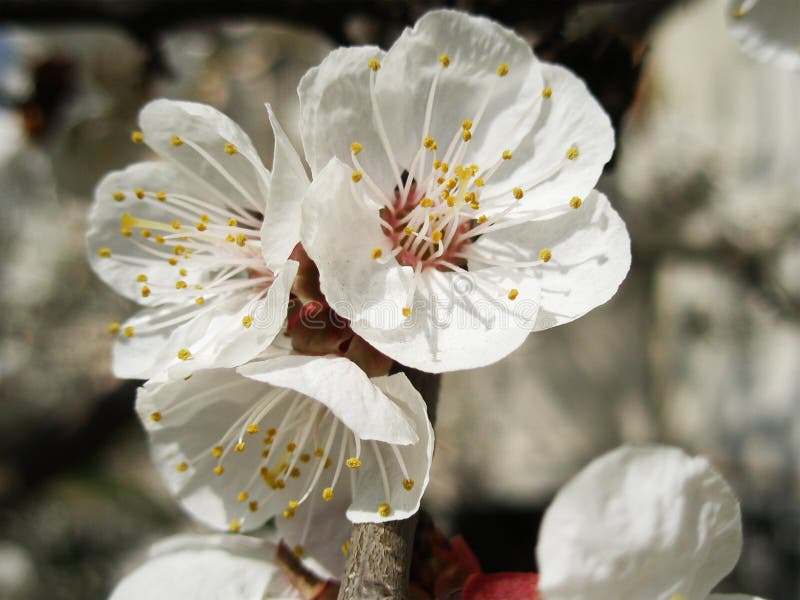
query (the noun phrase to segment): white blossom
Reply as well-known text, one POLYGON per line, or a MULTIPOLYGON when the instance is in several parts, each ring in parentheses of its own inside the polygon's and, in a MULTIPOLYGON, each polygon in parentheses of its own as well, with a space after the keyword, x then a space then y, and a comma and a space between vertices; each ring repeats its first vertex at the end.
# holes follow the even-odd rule
POLYGON ((155 99, 140 112, 140 131, 132 132, 133 141, 146 143, 165 160, 138 163, 108 175, 98 184, 89 217, 87 240, 89 259, 96 273, 119 293, 146 307, 124 323, 112 323, 108 329, 114 335, 113 370, 120 377, 151 378, 178 364, 184 374, 203 367, 236 367, 267 348, 284 324, 291 285, 298 267, 289 257, 299 239, 300 199, 308 182, 301 162, 268 106, 269 117, 276 137, 273 173, 267 171, 248 137, 234 122, 208 105, 155 99))
POLYGON ((293 546, 305 547, 314 510, 340 496, 351 498, 345 514, 353 522, 374 522, 406 518, 416 512, 426 486, 433 449, 433 430, 427 418, 424 401, 403 373, 369 379, 357 365, 342 357, 289 355, 249 363, 237 369, 213 369, 196 371, 188 380, 146 383, 137 396, 137 410, 149 436, 152 455, 172 493, 195 519, 213 528, 252 532, 271 518, 302 521, 292 535, 293 546))
POLYGON ((562 67, 538 62, 526 41, 490 20, 441 9, 424 15, 412 30, 407 28, 388 52, 370 46, 337 49, 302 79, 299 88, 304 149, 314 177, 303 203, 302 244, 319 269, 321 289, 332 307, 350 320, 353 330, 382 352, 405 365, 436 372, 482 366, 498 360, 518 347, 530 332, 569 322, 611 298, 630 267, 629 238, 623 222, 594 186, 615 145, 609 118, 576 76, 562 67))
POLYGON ((770 63, 784 69, 800 70, 800 3, 796 0, 729 0, 728 9, 728 23, 733 36, 747 55, 760 62, 770 63))
POLYGON ((752 599, 748 596, 708 596, 711 590, 734 566, 741 552, 742 536, 739 503, 730 487, 705 459, 690 457, 677 448, 623 446, 593 461, 559 491, 543 518, 536 553, 540 574, 539 587, 543 600, 610 600, 647 598, 653 600, 752 599))

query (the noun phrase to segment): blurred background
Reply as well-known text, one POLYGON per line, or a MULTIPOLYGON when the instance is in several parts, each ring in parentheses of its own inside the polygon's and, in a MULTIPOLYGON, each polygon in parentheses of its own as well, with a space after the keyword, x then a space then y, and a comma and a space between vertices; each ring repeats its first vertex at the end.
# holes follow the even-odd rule
MULTIPOLYGON (((755 62, 742 53, 725 27, 726 1, 468 0, 447 4, 493 17, 527 38, 541 58, 566 64, 583 78, 614 120, 618 148, 600 183, 628 224, 633 244, 634 266, 615 299, 575 323, 533 335, 521 350, 490 368, 444 375, 437 427, 437 452, 425 505, 441 528, 464 535, 487 570, 531 570, 538 521, 557 488, 595 456, 624 442, 675 444, 710 458, 734 486, 742 502, 745 531, 744 555, 723 588, 780 600, 800 599, 800 152, 800 74, 755 62)), ((262 103, 269 101, 298 149, 296 82, 335 45, 373 43, 386 47, 435 2, 290 0, 274 4, 251 1, 0 0, 0 599, 103 598, 151 541, 192 527, 169 498, 150 462, 132 406, 136 383, 112 378, 107 323, 130 314, 133 308, 93 277, 84 258, 85 216, 95 183, 104 173, 148 156, 128 139, 140 107, 155 96, 202 101, 224 110, 250 134, 269 167, 273 139, 262 103)))

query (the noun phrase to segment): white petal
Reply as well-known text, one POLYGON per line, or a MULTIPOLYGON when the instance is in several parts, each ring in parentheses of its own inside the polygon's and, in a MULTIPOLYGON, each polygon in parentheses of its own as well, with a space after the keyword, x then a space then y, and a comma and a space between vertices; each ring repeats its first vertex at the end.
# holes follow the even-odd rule
POLYGON ((595 460, 562 488, 546 512, 541 526, 536 553, 540 571, 539 588, 544 600, 644 598, 666 600, 674 594, 681 594, 689 600, 701 600, 734 566, 740 553, 742 538, 739 505, 731 489, 705 459, 689 457, 679 449, 667 447, 622 447, 595 460))
POLYGON ((588 90, 583 82, 565 67, 543 63, 544 83, 552 92, 549 98, 543 99, 543 106, 533 130, 514 151, 512 159, 504 162, 482 190, 481 203, 491 214, 492 197, 500 197, 507 205, 514 187, 519 187, 525 191, 525 195, 510 216, 518 218, 560 205, 566 207, 573 197, 584 199, 595 186, 614 149, 614 133, 609 117, 588 90), (579 154, 570 161, 566 154, 573 147, 579 154))
POLYGON ((173 165, 162 162, 144 162, 131 165, 124 170, 108 173, 95 188, 93 203, 88 216, 87 249, 89 261, 98 276, 120 294, 141 304, 152 305, 160 301, 156 293, 145 299, 141 293, 143 283, 136 281, 138 274, 145 274, 149 280, 175 282, 178 267, 169 265, 167 258, 174 257, 171 253, 172 245, 168 243, 160 244, 155 243, 156 236, 160 234, 169 235, 162 231, 152 231, 149 239, 142 238, 138 229, 132 229, 130 237, 121 235, 121 217, 127 213, 137 218, 157 221, 167 226, 175 217, 168 202, 157 201, 153 195, 160 191, 168 190, 175 193, 197 196, 203 192, 173 165), (112 255, 108 258, 102 258, 98 253, 101 248, 108 248, 112 255), (142 200, 137 197, 136 190, 142 190, 148 194, 142 200), (125 197, 120 201, 115 200, 114 195, 120 193, 125 197))
POLYGON ((351 320, 369 320, 374 326, 380 317, 391 320, 382 322, 383 327, 394 327, 400 322, 400 312, 407 295, 403 276, 410 268, 400 268, 395 261, 387 262, 375 260, 370 256, 373 249, 380 248, 384 257, 390 257, 391 241, 382 231, 378 210, 361 196, 359 187, 364 185, 363 181, 357 184, 352 183, 350 170, 338 160, 332 160, 314 179, 303 201, 302 241, 307 254, 315 261, 320 273, 320 286, 328 302, 339 314, 351 320))
POLYGON ((385 153, 373 121, 373 114, 369 90, 370 69, 368 63, 370 59, 383 57, 383 51, 373 46, 342 48, 332 51, 319 66, 309 70, 300 82, 298 89, 301 111, 301 133, 305 155, 314 176, 322 170, 331 158, 336 157, 347 164, 351 164, 351 143, 356 142, 362 144, 364 151, 358 157, 364 169, 375 181, 382 190, 392 191, 395 184, 392 167, 385 153))
POLYGON ((532 127, 541 103, 542 80, 539 65, 527 43, 513 32, 488 19, 450 10, 429 11, 412 28, 407 28, 387 53, 377 77, 376 89, 387 132, 398 160, 405 169, 409 168, 414 156, 422 146, 423 136, 430 135, 437 141, 440 160, 454 136, 460 135, 462 120, 469 119, 475 123, 462 164, 476 163, 482 168, 491 167, 505 149, 513 149, 532 127), (429 92, 437 73, 439 77, 435 94, 429 131, 423 131, 429 92), (449 56, 449 66, 444 69, 438 60, 443 53, 449 56), (500 64, 508 65, 508 73, 503 77, 498 76, 497 69, 500 64))
POLYGON ((547 220, 536 221, 481 236, 473 246, 484 254, 512 261, 536 260, 541 249, 549 249, 553 255, 549 262, 531 270, 538 280, 541 290, 541 305, 534 330, 542 330, 574 320, 607 301, 614 295, 630 268, 630 240, 624 223, 603 194, 594 190, 584 201, 580 209, 571 209, 561 216, 547 220))
POLYGON ((409 318, 402 318, 399 326, 393 329, 380 329, 355 321, 350 324, 354 331, 383 353, 404 365, 433 373, 473 368, 488 365, 504 357, 521 345, 536 323, 540 299, 539 283, 529 269, 514 269, 491 267, 462 274, 430 270, 422 273, 423 289, 417 289, 409 318), (513 289, 518 290, 518 296, 512 302, 507 295, 513 289))
POLYGON ((305 170, 298 155, 275 116, 271 106, 266 104, 275 139, 271 187, 267 213, 261 229, 262 254, 268 267, 274 271, 279 271, 300 239, 300 227, 302 198, 309 184, 305 170))
POLYGON ((794 0, 770 0, 766 1, 740 0, 730 0, 728 11, 728 22, 733 36, 747 55, 761 62, 768 62, 785 69, 800 69, 800 5, 794 0))
POLYGON ((242 536, 201 535, 180 535, 165 540, 151 547, 149 559, 121 581, 111 594, 111 600, 140 600, 144 598, 155 600, 174 600, 188 598, 199 600, 214 600, 222 598, 236 598, 240 600, 261 600, 266 597, 278 599, 301 598, 272 560, 275 550, 274 543, 242 536))
POLYGON ((241 374, 254 380, 280 387, 289 388, 311 397, 328 407, 345 426, 361 439, 370 439, 399 444, 413 444, 420 438, 415 425, 396 403, 397 399, 389 397, 378 388, 356 364, 345 358, 328 356, 320 357, 296 355, 247 364, 236 370, 241 374))
POLYGON ((249 138, 234 121, 210 106, 197 103, 160 99, 152 101, 142 109, 139 119, 145 142, 158 154, 173 161, 181 168, 185 175, 202 184, 210 199, 221 205, 230 203, 264 214, 269 190, 269 175, 249 138), (226 144, 233 144, 236 152, 226 153, 226 144), (179 145, 173 145, 173 136, 177 136, 184 142, 179 145))
MULTIPOLYGON (((242 423, 233 433, 233 441, 250 422, 243 417, 271 391, 267 386, 258 385, 228 369, 200 370, 189 379, 163 383, 149 382, 139 389, 136 402, 136 410, 149 436, 152 457, 169 489, 193 518, 211 528, 225 531, 234 522, 238 522, 242 531, 251 531, 261 526, 276 513, 277 506, 266 507, 262 501, 255 512, 249 510, 248 501, 239 501, 239 492, 246 491, 255 496, 255 491, 263 491, 265 485, 258 476, 262 462, 261 452, 261 436, 246 436, 245 441, 250 442, 245 452, 237 453, 227 447, 221 461, 212 455, 212 448, 220 443, 224 434, 241 419, 242 423), (222 475, 215 475, 213 470, 220 463, 224 468, 222 475), (188 466, 184 471, 178 468, 183 462, 188 466)), ((269 426, 275 426, 286 412, 286 406, 280 406, 269 414, 269 426)))
POLYGON ((238 366, 255 357, 268 348, 284 324, 290 291, 298 266, 297 261, 289 261, 271 285, 264 299, 254 302, 250 293, 240 293, 222 301, 211 299, 201 306, 192 303, 190 307, 145 309, 122 325, 134 327, 134 337, 119 336, 114 345, 113 368, 117 377, 162 379, 168 372, 171 378, 181 378, 202 368, 238 366), (195 312, 195 316, 176 326, 146 332, 155 320, 164 321, 176 316, 195 312), (177 356, 181 350, 188 350, 192 357, 183 361, 177 356), (251 327, 244 327, 242 320, 245 315, 252 319, 251 327))
POLYGON ((276 518, 276 525, 278 533, 288 547, 294 549, 297 545, 302 548, 303 563, 319 577, 336 580, 340 579, 344 571, 346 555, 342 549, 343 544, 349 540, 352 526, 345 513, 352 500, 350 485, 346 483, 337 486, 332 500, 324 501, 320 493, 313 493, 305 503, 296 508, 294 519, 276 518))
POLYGON ((372 448, 364 448, 352 503, 346 515, 353 522, 376 522, 407 518, 418 511, 421 498, 429 482, 429 473, 434 447, 434 432, 427 415, 425 402, 403 373, 385 377, 372 378, 372 382, 401 407, 407 417, 413 420, 419 439, 417 443, 410 445, 394 446, 401 456, 408 474, 404 473, 390 445, 376 442, 371 444, 372 448), (384 488, 382 472, 375 454, 376 447, 382 458, 390 492, 387 498, 384 488), (385 502, 392 509, 387 518, 379 515, 377 510, 385 502), (412 480, 413 484, 409 490, 404 484, 406 479, 412 480))

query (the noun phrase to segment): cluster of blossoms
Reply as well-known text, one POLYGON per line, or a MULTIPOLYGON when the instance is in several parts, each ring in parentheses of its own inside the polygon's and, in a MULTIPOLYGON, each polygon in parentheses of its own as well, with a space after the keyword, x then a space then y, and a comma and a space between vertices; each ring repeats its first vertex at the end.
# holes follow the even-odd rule
MULTIPOLYGON (((88 253, 98 276, 144 308, 125 322, 108 325, 114 339, 113 368, 117 376, 148 379, 137 395, 137 411, 149 435, 153 457, 171 491, 192 517, 218 531, 253 532, 275 517, 278 534, 317 571, 339 575, 351 523, 404 519, 417 511, 428 481, 435 440, 423 398, 402 372, 390 374, 393 363, 431 373, 485 366, 511 353, 533 332, 572 321, 611 298, 630 267, 630 242, 623 222, 595 185, 614 148, 610 120, 579 79, 564 68, 538 61, 525 41, 492 21, 452 11, 433 11, 403 33, 389 51, 368 47, 338 49, 306 74, 299 85, 303 162, 267 105, 275 140, 272 171, 266 169, 249 138, 236 124, 210 106, 158 99, 144 107, 132 141, 146 144, 164 160, 139 163, 105 177, 98 185, 89 218, 88 253)), ((540 539, 541 591, 548 598, 599 597, 647 597, 688 600, 703 597, 738 557, 738 506, 724 483, 704 464, 675 454, 626 452, 607 459, 615 473, 594 465, 565 489, 551 508, 540 539), (691 547, 696 555, 708 556, 706 546, 730 538, 732 550, 705 570, 687 554, 677 554, 670 577, 654 575, 669 544, 643 535, 681 536, 657 525, 680 507, 651 497, 652 521, 629 519, 625 508, 640 507, 636 476, 653 477, 660 486, 670 484, 688 507, 673 524, 712 534, 691 547), (637 526, 617 555, 592 547, 577 519, 558 507, 576 508, 575 495, 589 519, 610 516, 608 540, 621 540, 614 527, 637 526), (596 482, 616 486, 623 500, 594 516, 586 502, 596 482), (631 559, 630 550, 654 544, 662 554, 631 559), (602 576, 607 587, 575 588, 602 576), (613 588, 630 575, 644 582, 613 588)), ((224 552, 219 573, 253 572, 253 598, 273 584, 273 568, 251 558, 266 543, 243 537, 176 541, 157 561, 156 573, 179 565, 183 553, 205 565, 224 552)))

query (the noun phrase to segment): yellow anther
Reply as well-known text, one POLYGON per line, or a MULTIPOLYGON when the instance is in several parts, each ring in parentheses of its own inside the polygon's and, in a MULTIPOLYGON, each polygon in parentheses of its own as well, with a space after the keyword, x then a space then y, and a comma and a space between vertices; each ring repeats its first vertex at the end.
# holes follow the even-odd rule
POLYGON ((102 258, 110 258, 112 254, 110 249, 106 247, 102 247, 97 250, 97 255, 102 258))
POLYGON ((450 196, 449 191, 445 190, 440 193, 440 198, 443 200, 447 200, 450 196))
POLYGON ((140 235, 146 239, 150 238, 152 234, 151 235, 151 231, 146 229, 142 229, 141 231, 140 229, 140 235))
POLYGON ((480 204, 478 201, 474 200, 469 203, 470 208, 471 208, 474 210, 479 210, 480 208, 480 204))
POLYGON ((436 149, 437 145, 434 138, 430 136, 426 136, 423 140, 423 147, 431 151, 436 149))
POLYGON ((443 235, 441 230, 434 230, 431 234, 431 238, 433 242, 438 244, 442 239, 443 235))
POLYGON ((382 249, 378 247, 371 249, 370 255, 373 260, 375 260, 379 259, 382 255, 382 249))
POLYGON ((137 130, 133 130, 130 135, 130 138, 133 143, 142 143, 144 140, 144 136, 142 132, 137 130))
POLYGON ((454 197, 451 196, 446 198, 446 202, 448 206, 449 207, 453 207, 455 204, 455 197, 454 197))
POLYGON ((431 212, 428 216, 428 221, 431 222, 432 222, 437 219, 436 215, 432 213, 431 212))
POLYGON ((251 512, 256 512, 258 509, 258 502, 254 500, 253 500, 248 503, 248 507, 251 512))
POLYGON ((570 200, 569 202, 569 206, 574 209, 577 209, 581 207, 582 203, 582 202, 581 198, 577 196, 573 196, 570 200))
POLYGON ((519 291, 515 288, 513 288, 509 291, 507 296, 509 300, 513 300, 512 301, 516 299, 519 293, 519 291))
POLYGON ((477 225, 478 224, 482 224, 485 223, 488 219, 486 215, 480 215, 476 220, 477 225))
POLYGON ((235 227, 238 225, 238 221, 234 218, 230 218, 227 222, 227 225, 231 227, 235 227))
POLYGON ((237 443, 234 447, 234 451, 238 453, 240 453, 244 451, 247 444, 243 441, 237 443))
POLYGON ((295 511, 292 509, 288 509, 288 508, 283 511, 283 517, 288 520, 293 518, 295 515, 295 511))
POLYGON ((333 498, 334 494, 333 490, 331 487, 327 487, 323 489, 322 493, 322 497, 325 501, 329 501, 333 498))
POLYGON ((297 447, 296 443, 292 442, 291 442, 287 444, 286 449, 289 452, 293 452, 297 447))
POLYGON ((181 276, 186 276, 188 272, 187 271, 185 268, 182 268, 178 271, 181 276))
POLYGON ((141 188, 137 188, 133 191, 138 199, 143 199, 145 195, 145 191, 141 188))
POLYGON ((324 456, 324 451, 321 447, 318 447, 314 450, 313 455, 320 458, 324 456))
POLYGON ((501 64, 497 66, 496 72, 498 76, 503 77, 508 74, 509 70, 509 68, 508 64, 504 63, 501 64))
POLYGON ((173 258, 168 258, 167 261, 170 265, 174 266, 177 265, 177 259, 173 258))
POLYGON ((295 467, 293 468, 292 468, 289 474, 289 477, 296 478, 300 477, 301 471, 299 468, 295 467))
POLYGON ((439 177, 437 180, 437 185, 441 185, 445 180, 445 178, 443 177, 439 177))
POLYGON ((166 193, 162 191, 157 191, 155 194, 155 198, 159 201, 166 201, 167 197, 166 193))
POLYGON ((159 244, 163 244, 165 243, 165 239, 164 237, 160 235, 156 235, 155 239, 154 237, 155 242, 159 244))
POLYGON ((456 185, 456 180, 451 178, 452 179, 447 180, 445 187, 449 190, 452 190, 456 185))
POLYGON ((129 237, 132 235, 132 231, 127 228, 124 227, 120 228, 120 234, 125 237, 129 237))
POLYGON ((181 228, 181 224, 179 221, 175 220, 173 220, 170 224, 171 228, 175 230, 179 230, 181 228))
POLYGON ((376 72, 380 69, 381 65, 380 61, 377 58, 373 58, 368 61, 368 65, 371 70, 376 72))
POLYGON ((155 411, 150 414, 150 419, 154 422, 158 422, 162 419, 162 415, 159 411, 155 411))
POLYGON ((443 173, 447 173, 449 169, 449 167, 448 163, 444 162, 441 162, 440 165, 439 170, 443 173))
POLYGON ((473 183, 476 187, 480 187, 484 186, 485 182, 484 182, 483 178, 476 178, 473 183))
POLYGON ((552 93, 552 89, 549 85, 542 90, 542 97, 546 99, 551 97, 552 93))
POLYGON ((406 236, 412 235, 414 233, 414 229, 410 226, 405 226, 407 227, 404 227, 403 231, 406 236))
POLYGON ((123 335, 128 338, 132 338, 134 335, 134 327, 132 326, 127 326, 123 328, 123 335))
POLYGON ((188 468, 188 464, 185 462, 181 462, 176 465, 176 470, 180 472, 184 472, 189 469, 188 468))
POLYGON ((246 430, 245 430, 247 434, 252 435, 253 435, 259 432, 259 425, 255 423, 254 423, 247 425, 246 430))
POLYGON ((209 217, 207 214, 203 213, 199 215, 199 218, 201 222, 206 223, 209 221, 209 217))
POLYGON ((187 360, 191 358, 191 353, 188 349, 185 348, 181 349, 177 352, 177 357, 181 360, 187 360))
POLYGON ((241 525, 239 521, 238 520, 234 520, 230 522, 228 529, 230 533, 237 533, 240 531, 241 525))
POLYGON ((177 289, 184 289, 187 287, 187 283, 186 282, 182 280, 178 280, 177 282, 176 280, 175 287, 177 289))
POLYGON ((510 160, 512 157, 512 153, 508 150, 504 150, 501 156, 503 160, 510 160))
POLYGON ((299 456, 299 460, 304 463, 308 463, 310 460, 310 455, 306 453, 304 453, 299 456))
POLYGON ((539 251, 539 259, 546 263, 550 261, 552 257, 552 253, 550 249, 546 248, 543 249, 539 251))
POLYGON ((116 322, 112 322, 108 324, 106 328, 109 334, 115 335, 116 334, 120 331, 120 323, 116 322))
POLYGON ((225 240, 232 243, 235 242, 235 238, 234 237, 232 234, 228 234, 227 236, 226 234, 225 240))
POLYGON ((172 135, 170 139, 171 146, 178 147, 184 144, 183 140, 180 137, 176 135, 172 135))
POLYGON ((332 464, 332 462, 330 458, 326 458, 325 462, 323 466, 324 469, 328 469, 332 464))
POLYGON ((118 202, 123 201, 126 197, 124 193, 120 191, 115 191, 112 195, 113 199, 118 202))
POLYGON ((195 226, 198 231, 206 231, 207 227, 207 225, 201 221, 202 222, 198 222, 195 226))
POLYGON ((523 196, 523 191, 520 187, 517 187, 513 188, 512 193, 515 199, 520 200, 523 196))
POLYGON ((410 317, 411 313, 411 308, 406 306, 405 305, 402 309, 402 315, 406 318, 410 317))
MULTIPOLYGON (((732 14, 733 18, 734 18, 738 19, 743 17, 746 13, 745 12, 741 6, 735 8, 732 14)), ((670 600, 674 600, 671 597, 670 600)))
POLYGON ((464 201, 470 203, 476 200, 476 194, 473 192, 467 192, 464 196, 464 201))
POLYGON ((412 490, 414 486, 414 482, 415 483, 413 479, 403 479, 402 484, 404 488, 408 491, 412 490))
POLYGON ((274 436, 277 432, 277 429, 273 428, 269 428, 266 433, 270 436, 274 436))
POLYGON ((572 160, 573 160, 578 157, 579 153, 578 149, 575 146, 571 147, 567 150, 566 155, 567 159, 572 160))
POLYGON ((292 551, 295 556, 301 559, 304 555, 304 550, 302 546, 301 545, 297 545, 293 547, 292 551))
POLYGON ((345 541, 341 546, 341 552, 345 555, 347 555, 349 548, 349 541, 345 541))
POLYGON ((432 164, 432 166, 434 170, 438 170, 441 166, 441 161, 434 161, 432 164))
POLYGON ((471 139, 472 135, 470 131, 466 130, 462 130, 461 135, 463 142, 467 142, 471 139))
POLYGON ((247 241, 247 237, 245 233, 241 233, 237 235, 235 239, 236 243, 239 247, 244 247, 247 241))
POLYGON ((351 457, 346 460, 346 466, 352 469, 357 469, 361 467, 361 462, 358 458, 354 457, 351 457))
POLYGON ((237 153, 238 152, 237 147, 233 144, 229 142, 224 144, 224 149, 225 153, 229 155, 233 155, 237 153))
POLYGON ((438 58, 438 60, 442 66, 442 67, 447 68, 450 64, 450 57, 446 54, 441 54, 438 58))
POLYGON ((214 446, 211 451, 212 456, 216 458, 220 458, 222 456, 223 452, 223 448, 220 446, 214 446))
POLYGON ((284 480, 282 479, 276 479, 275 482, 276 489, 284 489, 286 485, 284 480))
POLYGON ((361 181, 362 177, 363 177, 362 173, 359 171, 353 171, 351 175, 351 177, 352 181, 357 183, 357 182, 361 181))
POLYGON ((221 476, 224 472, 224 467, 221 465, 217 465, 212 469, 213 473, 217 476, 221 476))
POLYGON ((470 164, 468 168, 472 176, 476 175, 479 169, 478 165, 473 163, 474 164, 470 164))
POLYGON ((147 286, 143 286, 141 289, 140 293, 143 298, 146 298, 150 296, 151 292, 150 288, 147 286))
POLYGON ((147 282, 148 279, 146 275, 144 274, 138 274, 136 278, 136 281, 142 283, 147 282))
POLYGON ((430 198, 424 197, 420 203, 420 207, 421 206, 425 208, 429 208, 433 206, 434 204, 433 200, 430 199, 430 198))
POLYGON ((246 315, 242 317, 242 323, 243 327, 248 328, 250 328, 252 324, 253 320, 253 319, 250 315, 246 315))
POLYGON ((247 491, 241 491, 237 496, 237 500, 238 502, 242 502, 246 501, 249 497, 249 495, 247 491))
POLYGON ((463 130, 470 130, 473 124, 473 123, 470 119, 466 119, 462 122, 461 126, 463 130))
POLYGON ((391 514, 391 508, 389 504, 387 503, 381 503, 378 508, 378 514, 382 517, 386 518, 387 517, 391 514))
POLYGON ((360 153, 362 151, 363 147, 361 143, 357 142, 353 142, 352 144, 351 142, 351 150, 352 154, 356 155, 360 153))
POLYGON ((268 449, 265 449, 261 451, 261 455, 263 458, 267 458, 268 457, 270 453, 268 449))

